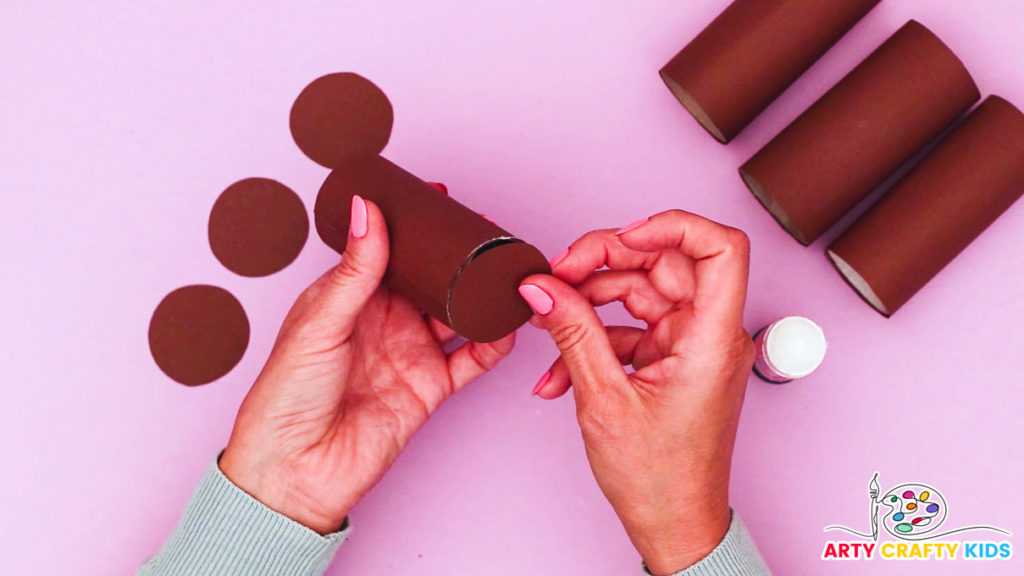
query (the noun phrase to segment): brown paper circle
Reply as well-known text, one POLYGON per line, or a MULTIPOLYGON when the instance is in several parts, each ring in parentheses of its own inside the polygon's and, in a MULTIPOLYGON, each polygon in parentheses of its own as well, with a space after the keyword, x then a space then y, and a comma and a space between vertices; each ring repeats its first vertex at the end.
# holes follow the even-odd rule
POLYGON ((244 309, 234 296, 222 288, 206 285, 191 285, 174 290, 161 301, 154 312, 150 323, 148 336, 151 353, 159 368, 172 379, 187 386, 196 386, 209 383, 227 374, 242 358, 249 340, 250 328, 244 309))
POLYGON ((534 247, 519 240, 498 245, 479 254, 466 265, 454 281, 448 309, 451 327, 468 340, 479 342, 491 342, 507 335, 514 331, 530 318, 532 311, 519 294, 518 287, 521 281, 532 274, 551 272, 547 259, 534 247))
POLYGON ((263 178, 250 178, 232 184, 220 196, 211 210, 208 229, 209 242, 215 257, 229 270, 246 277, 261 277, 280 271, 293 261, 302 250, 309 232, 309 220, 304 204, 294 192, 279 182, 263 178))
POLYGON ((382 152, 389 140, 393 123, 393 109, 385 94, 370 81, 354 73, 332 73, 316 79, 301 92, 292 107, 290 117, 290 128, 296 144, 310 159, 328 168, 333 168, 346 159, 363 155, 376 155, 382 152))

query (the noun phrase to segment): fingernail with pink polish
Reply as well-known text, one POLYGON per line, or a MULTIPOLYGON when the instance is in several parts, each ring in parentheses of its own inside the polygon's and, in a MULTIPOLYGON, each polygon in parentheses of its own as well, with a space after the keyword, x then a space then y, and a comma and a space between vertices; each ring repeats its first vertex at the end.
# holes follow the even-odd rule
POLYGON ((532 395, 536 396, 543 388, 551 378, 551 372, 547 370, 541 377, 536 384, 532 391, 532 395))
POLYGON ((567 248, 557 255, 550 260, 549 265, 553 268, 557 266, 561 262, 569 255, 570 249, 567 248))
POLYGON ((524 284, 519 286, 518 290, 521 295, 535 313, 542 316, 546 315, 552 310, 554 303, 550 295, 536 285, 528 284, 524 284))
POLYGON ((368 230, 368 216, 366 203, 358 194, 352 197, 351 209, 350 232, 354 238, 361 238, 365 236, 368 230))
POLYGON ((614 235, 621 235, 636 229, 642 226, 648 222, 650 218, 644 218, 631 223, 630 223, 616 231, 614 235))
POLYGON ((491 217, 485 214, 481 214, 482 217, 486 220, 492 223, 496 223, 494 219, 491 217))

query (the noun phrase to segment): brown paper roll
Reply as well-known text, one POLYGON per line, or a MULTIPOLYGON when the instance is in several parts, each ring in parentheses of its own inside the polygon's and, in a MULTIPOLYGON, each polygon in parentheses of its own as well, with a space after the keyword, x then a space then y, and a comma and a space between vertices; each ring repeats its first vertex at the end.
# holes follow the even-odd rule
POLYGON ((752 192, 784 228, 803 244, 810 244, 966 110, 980 97, 977 87, 963 64, 929 29, 911 20, 739 169, 741 175, 752 192))
POLYGON ((724 143, 729 142, 881 0, 736 0, 667 64, 660 71, 661 76, 675 96, 716 139, 724 143))
POLYGON ((893 314, 977 237, 1024 193, 1024 114, 1002 98, 992 96, 987 99, 943 142, 828 248, 827 255, 847 282, 870 304, 885 316, 893 314))
POLYGON ((384 281, 389 287, 469 340, 487 342, 501 338, 521 326, 533 313, 517 292, 518 284, 530 274, 551 272, 546 260, 539 251, 381 156, 354 158, 338 164, 321 187, 315 206, 315 222, 318 233, 324 242, 339 252, 343 251, 347 241, 352 196, 357 194, 376 203, 384 215, 389 229, 390 259, 384 281))

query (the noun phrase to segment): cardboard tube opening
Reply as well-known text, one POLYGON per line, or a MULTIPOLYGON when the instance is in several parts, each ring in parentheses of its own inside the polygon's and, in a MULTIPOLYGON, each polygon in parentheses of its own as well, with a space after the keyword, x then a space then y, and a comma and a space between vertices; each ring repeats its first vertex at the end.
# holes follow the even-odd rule
POLYGON ((517 243, 523 242, 522 240, 512 237, 500 237, 487 241, 473 251, 467 260, 467 265, 475 259, 490 250, 506 244, 517 243))
POLYGON ((827 256, 840 274, 844 279, 863 299, 884 316, 889 317, 890 313, 866 280, 851 266, 841 257, 830 249, 826 251, 827 256))
POLYGON ((658 73, 676 98, 684 107, 698 122, 707 131, 718 141, 724 144, 728 143, 729 140, 722 131, 713 121, 708 114, 697 102, 688 91, 681 86, 663 70, 658 73))
POLYGON ((726 143, 733 139, 839 40, 851 28, 882 0, 732 0, 714 19, 661 68, 660 73, 666 84, 680 102, 717 141, 726 143))
MULTIPOLYGON (((1024 194, 1024 113, 1002 98, 991 96, 979 106, 891 189, 828 247, 828 255, 845 280, 874 307, 887 316, 892 315, 919 292, 1024 194)), ((996 284, 992 289, 1009 289, 996 284)))
POLYGON ((489 251, 504 245, 516 243, 522 243, 522 241, 513 237, 499 237, 485 242, 473 250, 469 255, 453 277, 447 293, 445 305, 447 324, 450 328, 454 323, 453 320, 452 303, 456 285, 460 276, 472 262, 489 251))
POLYGON ((775 200, 772 196, 765 191, 756 178, 744 169, 742 167, 739 172, 745 183, 755 197, 763 206, 777 221, 781 226, 803 245, 809 245, 809 241, 804 235, 795 225, 785 210, 775 200))

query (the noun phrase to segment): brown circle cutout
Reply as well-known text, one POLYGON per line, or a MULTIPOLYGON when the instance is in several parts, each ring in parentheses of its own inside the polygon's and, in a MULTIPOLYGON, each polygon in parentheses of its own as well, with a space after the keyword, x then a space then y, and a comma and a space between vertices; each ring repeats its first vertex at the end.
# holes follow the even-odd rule
POLYGON ((448 307, 450 326, 468 340, 479 342, 490 342, 510 334, 528 320, 533 313, 518 292, 519 283, 528 276, 539 273, 550 274, 551 270, 546 258, 532 245, 516 240, 484 250, 472 259, 463 269, 454 281, 448 307))
POLYGON ((328 168, 333 168, 346 159, 366 155, 376 155, 382 152, 389 140, 393 123, 393 109, 385 94, 370 81, 354 73, 334 73, 320 77, 311 83, 300 93, 292 107, 290 115, 290 128, 296 144, 310 159, 328 168))
POLYGON ((192 285, 176 289, 164 297, 154 312, 150 323, 148 336, 151 353, 159 368, 172 379, 187 386, 196 386, 209 383, 227 374, 241 359, 248 345, 250 330, 247 317, 239 301, 231 294, 222 288, 206 285, 192 285))
POLYGON ((261 277, 278 272, 292 262, 302 250, 309 232, 309 219, 303 202, 291 189, 276 181, 263 178, 249 178, 232 184, 218 198, 211 211, 208 228, 210 246, 217 259, 229 270, 246 277, 261 277))

